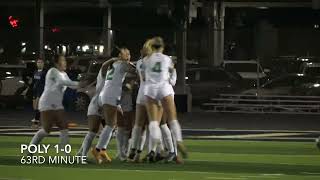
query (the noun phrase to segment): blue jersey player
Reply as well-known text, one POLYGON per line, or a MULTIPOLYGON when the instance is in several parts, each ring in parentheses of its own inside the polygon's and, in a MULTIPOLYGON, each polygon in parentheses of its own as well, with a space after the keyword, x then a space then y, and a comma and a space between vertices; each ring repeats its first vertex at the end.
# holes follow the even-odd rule
POLYGON ((33 108, 35 112, 35 116, 33 120, 32 121, 32 125, 33 127, 37 127, 39 125, 40 121, 40 113, 38 109, 38 105, 39 99, 42 94, 44 90, 45 83, 46 71, 44 68, 44 60, 40 59, 38 59, 36 63, 37 69, 34 73, 33 76, 33 85, 32 89, 33 97, 33 108))

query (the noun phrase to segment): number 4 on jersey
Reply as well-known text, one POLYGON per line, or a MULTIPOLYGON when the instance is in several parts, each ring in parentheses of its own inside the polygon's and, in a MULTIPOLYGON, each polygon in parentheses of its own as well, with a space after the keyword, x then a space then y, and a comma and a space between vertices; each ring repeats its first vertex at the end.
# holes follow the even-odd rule
POLYGON ((161 62, 156 62, 154 66, 152 67, 152 71, 155 72, 160 73, 161 71, 161 62))

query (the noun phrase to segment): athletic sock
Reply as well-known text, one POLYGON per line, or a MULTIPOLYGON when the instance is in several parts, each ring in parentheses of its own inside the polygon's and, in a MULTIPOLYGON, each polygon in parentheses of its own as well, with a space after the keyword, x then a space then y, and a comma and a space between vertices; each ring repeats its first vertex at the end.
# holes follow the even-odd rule
POLYGON ((143 130, 141 135, 138 149, 141 151, 143 151, 146 141, 147 134, 147 130, 145 130, 147 129, 143 130))
POLYGON ((156 149, 156 153, 161 154, 161 152, 165 151, 164 150, 164 146, 162 138, 161 137, 158 145, 156 149))
POLYGON ((176 120, 172 120, 174 121, 169 122, 170 127, 174 140, 176 140, 178 142, 182 142, 182 134, 180 125, 178 121, 176 120))
POLYGON ((49 135, 49 133, 48 133, 43 129, 38 130, 37 132, 33 137, 30 143, 30 144, 37 145, 41 142, 43 138, 49 135))
POLYGON ((117 130, 116 141, 117 139, 117 148, 118 156, 122 157, 123 153, 122 149, 123 145, 123 142, 124 130, 125 132, 124 128, 120 127, 118 127, 117 130))
POLYGON ((122 138, 122 142, 123 146, 122 147, 122 151, 124 156, 127 154, 129 141, 129 135, 130 133, 127 129, 126 131, 125 129, 124 134, 122 138))
POLYGON ((150 151, 156 152, 157 145, 160 143, 161 133, 160 126, 159 128, 159 123, 156 121, 152 121, 149 123, 149 127, 150 143, 150 151))
POLYGON ((69 138, 68 129, 62 129, 64 130, 60 130, 60 148, 65 148, 65 147, 69 142, 69 138))
POLYGON ((165 147, 170 151, 168 152, 175 152, 173 142, 172 135, 170 130, 167 124, 164 124, 160 126, 161 130, 161 131, 165 147))
POLYGON ((87 154, 91 146, 92 142, 94 139, 96 135, 96 133, 89 131, 85 137, 83 141, 82 147, 82 151, 81 155, 83 156, 87 156, 87 154))
POLYGON ((132 130, 132 135, 131 140, 132 138, 131 142, 132 140, 132 146, 131 148, 135 149, 139 149, 139 146, 142 133, 142 128, 138 126, 134 126, 134 128, 132 130))
POLYGON ((99 149, 106 149, 108 144, 109 144, 110 140, 112 136, 113 128, 109 127, 111 126, 106 125, 103 129, 99 137, 98 144, 97 142, 96 148, 99 149))

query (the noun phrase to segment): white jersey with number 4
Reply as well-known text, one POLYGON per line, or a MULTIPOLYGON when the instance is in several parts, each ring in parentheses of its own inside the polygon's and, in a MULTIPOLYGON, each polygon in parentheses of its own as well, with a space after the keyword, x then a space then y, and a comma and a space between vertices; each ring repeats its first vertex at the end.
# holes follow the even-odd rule
POLYGON ((146 84, 157 84, 168 83, 170 75, 169 74, 169 69, 172 68, 172 61, 170 57, 161 53, 154 53, 146 59, 144 65, 145 63, 145 78, 146 84))
POLYGON ((149 57, 145 59, 144 63, 145 87, 144 91, 144 95, 156 100, 160 100, 167 96, 171 95, 175 95, 171 84, 169 83, 170 75, 169 71, 172 66, 172 60, 167 56, 161 53, 154 53, 149 57))

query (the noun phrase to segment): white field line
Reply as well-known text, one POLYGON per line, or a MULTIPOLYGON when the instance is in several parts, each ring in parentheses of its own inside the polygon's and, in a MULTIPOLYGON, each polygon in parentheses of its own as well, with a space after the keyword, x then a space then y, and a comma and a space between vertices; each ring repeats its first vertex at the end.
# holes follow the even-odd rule
POLYGON ((264 134, 253 134, 237 135, 223 135, 219 136, 215 135, 207 136, 188 136, 189 138, 191 137, 195 137, 195 138, 199 137, 204 138, 252 138, 269 137, 276 137, 289 136, 306 135, 310 133, 266 133, 264 134))
MULTIPOLYGON (((181 129, 184 131, 206 132, 204 131, 212 132, 248 132, 268 132, 272 133, 277 132, 281 132, 286 133, 284 132, 291 133, 289 132, 296 133, 319 133, 319 131, 309 131, 289 130, 246 130, 240 129, 242 130, 232 129, 196 129, 185 128, 187 129, 181 129)), ((13 130, 32 129, 28 126, 0 126, 0 128, 5 128, 10 127, 10 129, 4 129, 6 130, 13 130), (15 127, 17 128, 14 128, 15 127)), ((69 129, 88 129, 87 126, 80 126, 78 127, 74 127, 69 129)), ((3 129, 0 129, 1 132, 3 129)))
POLYGON ((246 180, 247 178, 242 177, 238 178, 226 177, 206 177, 206 179, 210 179, 225 180, 246 180))
MULTIPOLYGON (((163 172, 172 173, 176 173, 178 172, 190 174, 212 174, 223 175, 227 175, 227 173, 208 172, 200 171, 171 171, 165 170, 167 171, 155 170, 138 170, 120 169, 113 169, 101 168, 97 169, 91 168, 86 168, 83 166, 84 168, 81 167, 81 168, 68 167, 68 169, 79 170, 86 170, 103 171, 111 171, 128 172, 139 172, 144 173, 148 172, 153 173, 165 173, 163 172)), ((54 167, 32 166, 28 166, 6 165, 0 165, 0 169, 2 167, 9 167, 26 168, 38 168, 55 169, 63 169, 67 167, 54 167)), ((103 167, 102 165, 101 167, 103 167)))

